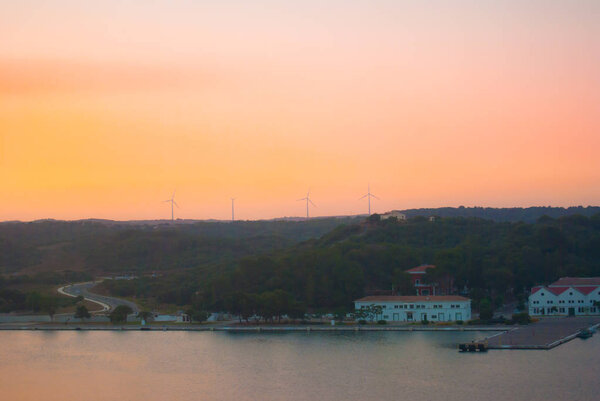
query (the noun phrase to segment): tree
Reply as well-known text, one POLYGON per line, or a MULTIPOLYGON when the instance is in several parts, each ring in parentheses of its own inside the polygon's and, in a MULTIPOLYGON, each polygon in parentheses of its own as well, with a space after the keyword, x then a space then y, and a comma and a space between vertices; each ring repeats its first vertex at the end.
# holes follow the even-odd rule
POLYGON ((37 312, 41 310, 42 304, 42 296, 37 292, 32 292, 27 294, 25 302, 27 308, 33 311, 33 312, 37 312))
POLYGON ((152 317, 153 319, 153 313, 149 311, 140 311, 137 316, 139 318, 143 321, 145 322, 149 322, 152 317))
POLYGON ((127 316, 134 311, 128 306, 126 305, 119 305, 111 312, 109 316, 110 320, 113 324, 122 323, 126 322, 127 320, 127 316))
POLYGON ((207 320, 209 316, 209 314, 207 311, 195 308, 189 308, 186 312, 189 316, 192 322, 196 321, 196 322, 200 323, 207 320))
POLYGON ((79 305, 76 307, 76 311, 74 315, 75 318, 78 318, 83 320, 91 317, 91 316, 86 306, 84 305, 79 305))
POLYGON ((58 302, 57 298, 50 296, 46 296, 48 297, 42 297, 41 304, 41 309, 50 316, 50 317, 52 321, 55 314, 58 307, 58 302))
POLYGON ((493 310, 491 302, 488 298, 485 298, 481 300, 479 307, 480 315, 480 319, 484 320, 488 320, 492 319, 493 315, 493 310))
POLYGON ((410 274, 406 272, 401 269, 394 269, 393 279, 394 287, 397 293, 401 295, 414 295, 416 291, 411 278, 410 274))

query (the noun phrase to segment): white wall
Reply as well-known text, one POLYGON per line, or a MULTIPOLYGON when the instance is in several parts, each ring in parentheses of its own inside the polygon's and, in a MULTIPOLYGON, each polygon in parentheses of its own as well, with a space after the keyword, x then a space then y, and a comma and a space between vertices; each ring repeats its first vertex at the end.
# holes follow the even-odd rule
POLYGON ((376 317, 376 320, 385 320, 391 322, 407 322, 411 321, 418 322, 422 321, 425 314, 429 322, 438 322, 442 321, 446 322, 460 320, 466 321, 471 319, 471 306, 470 301, 429 301, 407 302, 399 302, 395 301, 391 302, 355 302, 355 307, 358 311, 363 306, 378 305, 383 307, 382 314, 376 317), (412 312, 412 319, 409 317, 412 312))
POLYGON ((529 314, 533 316, 544 316, 548 315, 567 316, 569 313, 569 308, 573 308, 575 315, 595 315, 600 314, 600 308, 594 306, 594 301, 600 301, 600 287, 588 294, 589 295, 585 295, 572 287, 569 288, 557 296, 545 288, 540 289, 534 294, 530 295, 529 300, 529 314), (551 309, 555 306, 556 310, 551 309))

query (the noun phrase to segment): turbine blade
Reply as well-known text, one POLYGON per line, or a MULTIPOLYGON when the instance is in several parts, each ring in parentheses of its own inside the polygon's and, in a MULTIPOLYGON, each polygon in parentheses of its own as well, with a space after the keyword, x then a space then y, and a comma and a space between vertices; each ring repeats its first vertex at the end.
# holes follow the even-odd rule
POLYGON ((312 200, 308 199, 308 200, 313 206, 317 207, 316 204, 313 203, 312 200))
POLYGON ((358 200, 360 200, 368 196, 369 196, 369 194, 365 194, 365 195, 359 198, 358 200))
POLYGON ((297 201, 302 201, 307 199, 305 198, 299 198, 301 199, 297 199, 297 201))
POLYGON ((178 204, 174 201, 173 200, 173 204, 178 208, 179 208, 178 204))
POLYGON ((381 199, 376 196, 372 194, 369 194, 376 199, 380 200, 381 199))

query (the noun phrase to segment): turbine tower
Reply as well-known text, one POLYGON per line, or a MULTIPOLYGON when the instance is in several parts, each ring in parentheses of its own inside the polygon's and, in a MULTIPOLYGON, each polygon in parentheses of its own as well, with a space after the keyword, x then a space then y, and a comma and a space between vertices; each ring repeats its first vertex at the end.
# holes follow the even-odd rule
POLYGON ((231 198, 231 219, 233 223, 235 215, 234 212, 234 201, 237 199, 235 198, 231 198))
POLYGON ((306 197, 298 199, 297 201, 306 201, 306 218, 308 221, 309 217, 309 203, 316 207, 316 206, 312 201, 310 198, 310 188, 307 193, 306 197))
POLYGON ((178 207, 179 208, 178 204, 176 203, 174 199, 175 191, 174 191, 171 198, 167 200, 163 201, 164 202, 170 202, 171 204, 171 218, 173 222, 174 220, 174 209, 173 207, 174 205, 178 207))
POLYGON ((371 197, 376 198, 374 199, 380 200, 378 197, 371 193, 370 192, 370 183, 368 186, 368 192, 360 198, 358 199, 360 200, 366 197, 368 198, 368 214, 371 215, 371 197))

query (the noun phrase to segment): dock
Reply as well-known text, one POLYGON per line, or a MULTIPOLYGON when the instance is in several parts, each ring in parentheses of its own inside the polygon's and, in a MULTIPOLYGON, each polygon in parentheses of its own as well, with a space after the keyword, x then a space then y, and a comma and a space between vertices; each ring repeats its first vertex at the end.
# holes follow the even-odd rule
POLYGON ((575 317, 545 318, 536 323, 523 326, 516 326, 507 331, 493 335, 482 340, 482 342, 487 342, 487 349, 513 349, 546 350, 552 349, 577 337, 578 333, 582 330, 589 329, 595 330, 600 324, 600 316, 591 316, 587 317, 575 317))

